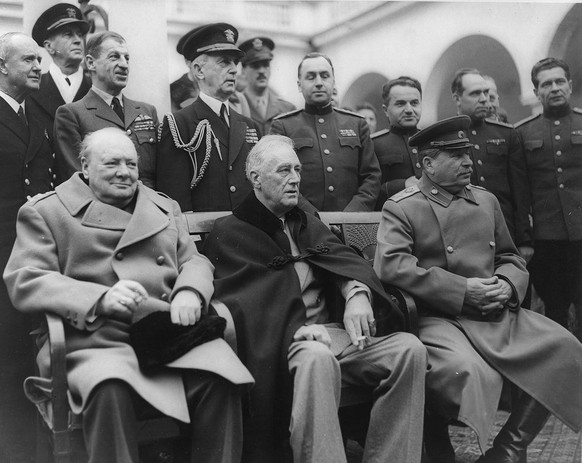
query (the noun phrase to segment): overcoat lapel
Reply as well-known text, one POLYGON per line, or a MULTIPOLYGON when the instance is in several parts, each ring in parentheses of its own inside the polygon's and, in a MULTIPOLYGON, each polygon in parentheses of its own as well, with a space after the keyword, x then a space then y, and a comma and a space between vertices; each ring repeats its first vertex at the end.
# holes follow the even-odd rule
POLYGON ((32 160, 38 152, 43 144, 44 143, 49 141, 48 133, 45 127, 39 125, 37 120, 31 116, 28 120, 29 122, 29 142, 27 148, 25 160, 28 162, 32 160))
POLYGON ((89 112, 95 114, 96 117, 106 120, 113 124, 114 124, 123 129, 124 129, 123 123, 117 115, 112 108, 107 105, 104 100, 91 90, 90 90, 87 96, 84 100, 86 108, 89 112))

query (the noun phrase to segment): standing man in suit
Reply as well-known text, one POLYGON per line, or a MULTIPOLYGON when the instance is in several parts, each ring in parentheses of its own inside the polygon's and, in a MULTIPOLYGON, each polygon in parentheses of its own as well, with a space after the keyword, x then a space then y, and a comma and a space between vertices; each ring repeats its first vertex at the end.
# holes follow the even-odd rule
MULTIPOLYGON (((0 138, 2 142, 0 146, 0 270, 4 269, 16 236, 15 226, 18 209, 32 196, 52 189, 53 152, 48 139, 49 126, 43 126, 34 106, 30 107, 24 104, 25 98, 33 92, 38 91, 41 78, 40 58, 37 44, 29 36, 12 32, 0 36, 0 138)), ((0 282, 0 366, 0 389, 2 396, 0 403, 0 461, 31 462, 34 441, 35 409, 26 399, 23 393, 22 384, 25 377, 33 373, 32 343, 28 335, 31 329, 30 320, 15 310, 10 302, 5 285, 0 282)))
POLYGON ((298 67, 298 87, 305 100, 305 108, 276 117, 271 128, 271 133, 286 136, 293 139, 298 156, 303 168, 300 205, 305 211, 370 211, 374 209, 379 191, 381 172, 370 136, 369 128, 362 116, 333 106, 332 99, 335 83, 334 69, 329 57, 320 53, 310 53, 303 58, 298 67))
POLYGON ((57 111, 55 119, 54 132, 57 154, 58 182, 63 182, 81 167, 78 156, 81 142, 87 134, 106 127, 117 127, 125 131, 133 141, 138 153, 140 178, 146 186, 154 187, 155 183, 155 158, 156 154, 158 119, 156 109, 152 105, 127 98, 121 91, 127 86, 129 74, 129 54, 124 37, 112 31, 105 31, 94 35, 87 42, 86 66, 91 75, 92 85, 91 89, 83 99, 60 107, 57 111))
POLYGON ((163 122, 157 165, 157 189, 179 202, 182 211, 203 211, 232 210, 250 193, 251 187, 245 176, 245 163, 249 151, 258 141, 261 134, 258 125, 252 120, 241 115, 228 106, 228 99, 235 91, 237 64, 243 53, 236 45, 238 31, 231 24, 215 23, 192 29, 182 48, 184 56, 192 62, 193 73, 200 87, 199 98, 189 106, 166 117, 163 122))
POLYGON ((88 22, 84 20, 82 13, 76 6, 66 3, 59 3, 46 10, 37 20, 32 31, 32 36, 39 46, 44 47, 52 60, 47 73, 43 74, 39 91, 29 95, 28 106, 38 106, 41 113, 49 119, 52 126, 57 108, 62 105, 76 101, 84 97, 91 87, 91 82, 81 65, 84 58, 85 46, 85 37, 90 27, 88 22))
POLYGON ((262 134, 267 134, 271 126, 274 116, 294 110, 295 106, 291 103, 280 98, 269 86, 269 82, 271 71, 270 64, 273 57, 274 42, 270 39, 265 37, 256 37, 243 42, 239 48, 246 54, 241 60, 243 71, 247 79, 248 85, 244 92, 244 96, 248 102, 250 109, 250 117, 259 124, 262 134))

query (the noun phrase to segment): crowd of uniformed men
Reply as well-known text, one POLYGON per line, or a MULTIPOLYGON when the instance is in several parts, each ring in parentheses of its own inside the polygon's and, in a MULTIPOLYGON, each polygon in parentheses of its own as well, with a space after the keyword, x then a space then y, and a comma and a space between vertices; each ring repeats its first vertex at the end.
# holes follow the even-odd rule
MULTIPOLYGON (((254 37, 237 46, 238 30, 230 24, 220 23, 197 27, 181 38, 176 49, 185 59, 188 71, 171 85, 172 112, 160 120, 153 105, 128 98, 124 93, 134 63, 124 38, 111 30, 88 35, 89 25, 75 6, 61 3, 47 10, 35 23, 31 36, 11 32, 0 37, 0 152, 2 156, 0 175, 0 265, 4 269, 16 235, 15 226, 18 209, 34 195, 52 190, 81 168, 79 148, 86 135, 109 126, 124 130, 134 144, 139 158, 139 176, 143 184, 162 192, 178 202, 183 211, 215 211, 236 209, 253 189, 244 171, 248 153, 267 133, 290 137, 301 166, 300 207, 306 211, 380 211, 387 199, 403 190, 411 195, 418 191, 423 166, 416 147, 408 142, 421 129, 422 87, 416 78, 402 75, 378 88, 390 126, 377 130, 374 108, 364 102, 353 113, 334 104, 335 70, 330 57, 311 51, 298 64, 297 84, 306 104, 297 110, 269 86, 270 66, 276 44, 267 37, 254 37), (52 57, 48 72, 41 76, 39 46, 52 57), (236 73, 240 61, 243 73, 236 73)), ((457 113, 471 118, 466 135, 470 144, 471 184, 489 190, 497 197, 511 237, 528 264, 532 284, 544 303, 546 316, 581 335, 582 313, 582 110, 570 106, 572 86, 568 64, 557 58, 545 58, 534 65, 531 72, 532 87, 544 111, 512 126, 501 108, 494 80, 475 69, 458 69, 450 86, 457 113), (568 315, 573 306, 578 319, 573 327, 568 315)), ((21 381, 28 372, 31 349, 25 335, 31 322, 13 309, 4 311, 0 320, 2 413, 0 435, 27 436, 28 420, 6 421, 5 416, 14 416, 22 410, 21 381)), ((2 284, 1 304, 11 307, 2 284)))

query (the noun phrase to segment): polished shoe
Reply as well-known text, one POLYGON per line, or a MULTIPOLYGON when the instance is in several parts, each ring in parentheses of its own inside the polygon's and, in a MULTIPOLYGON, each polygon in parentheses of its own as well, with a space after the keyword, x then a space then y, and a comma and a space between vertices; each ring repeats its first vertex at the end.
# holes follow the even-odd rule
POLYGON ((428 458, 428 463, 455 463, 455 454, 450 439, 448 431, 448 424, 445 419, 437 415, 428 412, 425 416, 424 433, 424 445, 425 453, 428 458))
POLYGON ((483 456, 478 459, 476 463, 527 463, 527 447, 533 440, 544 426, 550 414, 549 411, 534 399, 524 393, 515 405, 507 421, 494 440, 493 447, 486 452, 483 456))

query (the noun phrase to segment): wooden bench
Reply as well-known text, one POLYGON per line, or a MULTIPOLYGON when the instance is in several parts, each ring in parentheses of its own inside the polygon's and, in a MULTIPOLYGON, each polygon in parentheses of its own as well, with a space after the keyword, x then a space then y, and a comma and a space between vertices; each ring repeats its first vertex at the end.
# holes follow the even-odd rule
MULTIPOLYGON (((38 399, 34 401, 39 411, 41 425, 37 437, 37 462, 50 461, 45 459, 48 454, 52 454, 55 463, 76 463, 82 461, 84 447, 79 416, 73 414, 70 410, 67 397, 66 354, 64 325, 60 317, 51 313, 46 313, 46 320, 50 350, 52 377, 47 379, 35 377, 27 379, 24 386, 30 391, 29 398, 37 393, 38 399), (44 438, 48 434, 48 441, 44 438)), ((376 233, 381 214, 377 212, 363 213, 323 212, 320 218, 327 225, 349 245, 358 251, 365 260, 372 261, 376 245, 376 233)), ((371 404, 372 390, 351 388, 342 390, 340 417, 345 435, 362 442, 367 426, 367 415, 356 412, 356 407, 364 403, 371 404)), ((140 443, 175 437, 179 434, 179 429, 172 419, 161 416, 140 420, 139 439, 140 443)), ((189 212, 184 215, 192 239, 199 245, 211 231, 215 220, 232 212, 189 212)), ((387 291, 405 314, 407 331, 418 334, 416 307, 411 297, 393 287, 386 287, 387 291)), ((236 351, 236 333, 231 323, 225 334, 225 338, 236 351)), ((218 303, 222 308, 220 315, 224 315, 225 305, 218 303)))

